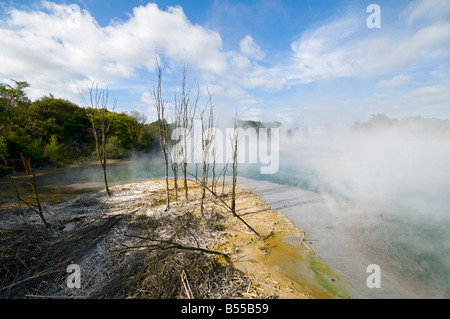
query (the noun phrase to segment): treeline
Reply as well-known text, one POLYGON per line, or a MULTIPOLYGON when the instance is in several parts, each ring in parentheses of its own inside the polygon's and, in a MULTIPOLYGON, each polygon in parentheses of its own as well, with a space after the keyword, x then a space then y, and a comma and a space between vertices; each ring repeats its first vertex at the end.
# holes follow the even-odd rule
POLYGON ((447 139, 450 135, 450 119, 426 118, 419 116, 408 117, 396 119, 397 118, 391 118, 383 114, 375 114, 366 122, 358 122, 353 125, 353 128, 359 131, 366 132, 386 131, 393 130, 410 137, 427 137, 432 136, 436 137, 441 136, 447 139))
MULTIPOLYGON (((56 98, 52 95, 45 96, 33 102, 26 96, 25 89, 30 85, 26 82, 14 81, 14 85, 0 84, 0 154, 8 159, 8 166, 18 169, 21 167, 20 154, 27 158, 30 158, 34 166, 59 165, 95 159, 96 155, 95 142, 92 135, 92 127, 89 118, 89 109, 81 107, 67 100, 56 98)), ((109 158, 115 158, 126 157, 131 151, 150 152, 159 146, 158 128, 156 123, 147 124, 145 115, 137 111, 133 111, 128 114, 108 111, 107 115, 111 120, 107 149, 109 158)), ((2 165, 0 173, 5 169, 2 165)))
POLYGON ((276 128, 281 127, 282 123, 277 121, 268 122, 264 122, 251 120, 239 120, 238 123, 239 127, 241 127, 245 129, 248 128, 253 128, 257 129, 264 128, 276 128))

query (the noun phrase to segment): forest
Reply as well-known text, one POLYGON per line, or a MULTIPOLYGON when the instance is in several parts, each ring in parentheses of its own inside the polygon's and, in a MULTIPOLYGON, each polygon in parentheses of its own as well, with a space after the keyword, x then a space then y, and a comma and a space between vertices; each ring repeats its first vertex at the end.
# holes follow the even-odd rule
MULTIPOLYGON (((51 94, 32 101, 27 97, 25 90, 31 85, 27 82, 13 80, 14 85, 0 83, 0 154, 8 160, 8 166, 16 170, 21 168, 20 158, 22 153, 23 157, 30 158, 34 166, 60 165, 96 159, 97 155, 89 115, 91 111, 89 107, 82 107, 67 100, 56 98, 51 94)), ((152 152, 159 147, 158 127, 156 122, 150 124, 146 124, 146 116, 138 111, 132 111, 128 113, 108 110, 106 115, 111 124, 109 131, 107 150, 108 158, 118 158, 125 157, 133 151, 142 152, 152 152)), ((5 173, 5 166, 0 164, 0 175, 5 173)))

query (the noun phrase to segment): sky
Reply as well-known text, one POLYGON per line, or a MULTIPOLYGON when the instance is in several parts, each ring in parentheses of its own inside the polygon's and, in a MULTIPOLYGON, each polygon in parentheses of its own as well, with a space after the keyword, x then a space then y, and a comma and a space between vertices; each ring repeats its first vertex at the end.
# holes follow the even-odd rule
POLYGON ((49 94, 80 104, 80 98, 92 84, 109 89, 110 97, 117 100, 116 111, 128 112, 138 110, 146 114, 149 122, 156 117, 151 92, 156 83, 155 60, 159 59, 163 69, 163 93, 169 107, 173 104, 175 94, 179 94, 183 67, 187 68, 187 83, 194 91, 199 87, 202 103, 206 104, 210 93, 219 118, 231 117, 237 110, 240 118, 265 121, 279 121, 288 126, 294 126, 302 122, 325 124, 366 121, 374 114, 383 114, 395 118, 417 116, 450 119, 450 0, 389 1, 385 0, 358 1, 354 0, 323 1, 319 0, 187 1, 164 0, 151 2, 141 0, 127 1, 86 0, 72 1, 0 1, 0 83, 12 83, 11 79, 29 82, 28 96, 33 100, 49 94), (366 11, 370 4, 378 4, 380 28, 369 28, 367 21, 372 19, 374 11, 366 11))

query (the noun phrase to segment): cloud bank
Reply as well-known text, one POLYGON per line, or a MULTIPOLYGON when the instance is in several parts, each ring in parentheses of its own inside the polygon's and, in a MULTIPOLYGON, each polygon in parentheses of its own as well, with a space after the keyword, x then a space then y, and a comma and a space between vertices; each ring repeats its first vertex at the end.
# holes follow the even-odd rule
MULTIPOLYGON (((272 52, 259 45, 250 33, 242 37, 232 49, 224 49, 222 36, 219 32, 191 22, 180 5, 163 10, 153 3, 134 8, 125 21, 113 20, 106 26, 100 26, 91 13, 76 6, 45 1, 28 8, 3 6, 4 10, 0 24, 0 82, 6 82, 12 79, 25 80, 32 84, 28 94, 34 99, 49 93, 75 101, 81 90, 96 82, 113 90, 126 90, 137 96, 136 101, 145 100, 145 93, 152 84, 155 55, 161 58, 168 74, 175 74, 184 65, 189 66, 193 78, 200 83, 203 92, 209 91, 222 104, 240 108, 245 113, 271 117, 276 109, 294 109, 298 106, 290 100, 277 98, 293 88, 297 91, 303 90, 305 84, 351 78, 355 83, 376 77, 378 85, 363 88, 370 94, 376 89, 387 90, 402 88, 407 91, 408 102, 427 104, 442 101, 448 97, 447 93, 429 94, 436 91, 443 92, 448 86, 448 59, 450 55, 450 6, 446 0, 423 0, 411 2, 390 20, 383 20, 383 27, 376 31, 365 26, 367 12, 352 7, 342 16, 335 16, 309 27, 304 25, 295 39, 286 39, 289 49, 282 52, 272 52), (445 71, 439 76, 435 71, 439 66, 445 71), (268 92, 274 95, 269 102, 268 92), (431 77, 435 82, 427 81, 431 77)), ((283 117, 292 119, 293 112, 283 117)), ((176 84, 169 88, 175 90, 176 84)))
POLYGON ((152 3, 135 8, 127 21, 116 21, 105 27, 101 27, 87 10, 82 10, 76 5, 66 5, 43 1, 39 10, 8 9, 7 17, 0 25, 0 80, 5 81, 11 78, 25 79, 33 84, 34 90, 30 92, 34 98, 47 93, 46 90, 57 90, 60 94, 71 97, 81 87, 85 87, 94 81, 117 88, 121 81, 137 77, 140 70, 154 71, 155 54, 160 56, 169 65, 186 65, 202 74, 209 80, 226 82, 225 89, 236 90, 231 81, 236 81, 244 86, 252 87, 270 85, 263 77, 259 77, 258 68, 254 61, 262 59, 265 55, 249 34, 241 40, 239 51, 223 51, 221 36, 216 32, 190 22, 180 7, 169 7, 166 11, 159 9, 157 5, 152 3))

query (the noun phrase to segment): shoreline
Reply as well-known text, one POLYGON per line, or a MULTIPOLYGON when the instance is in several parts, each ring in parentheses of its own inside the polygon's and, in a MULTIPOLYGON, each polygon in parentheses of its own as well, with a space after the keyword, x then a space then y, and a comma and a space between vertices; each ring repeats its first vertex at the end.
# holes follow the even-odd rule
POLYGON ((266 200, 273 210, 278 210, 296 226, 306 232, 310 248, 329 266, 343 278, 345 288, 353 298, 364 299, 402 299, 433 298, 436 294, 428 288, 416 282, 399 271, 391 257, 389 251, 381 249, 371 243, 368 235, 379 222, 376 211, 366 206, 340 200, 324 195, 294 187, 258 180, 238 177, 238 186, 249 189, 266 200), (378 264, 381 269, 381 288, 367 288, 367 278, 371 273, 367 272, 367 267, 372 264, 378 264))
POLYGON ((295 226, 282 212, 275 210, 266 203, 264 199, 245 188, 238 186, 237 190, 239 195, 236 202, 237 212, 248 223, 266 239, 261 241, 233 216, 228 216, 226 224, 230 234, 223 244, 218 247, 231 249, 230 255, 234 261, 235 267, 243 272, 250 273, 259 284, 279 298, 322 299, 346 298, 350 297, 343 287, 343 283, 339 275, 321 261, 320 257, 311 250, 305 240, 304 232, 295 226))

